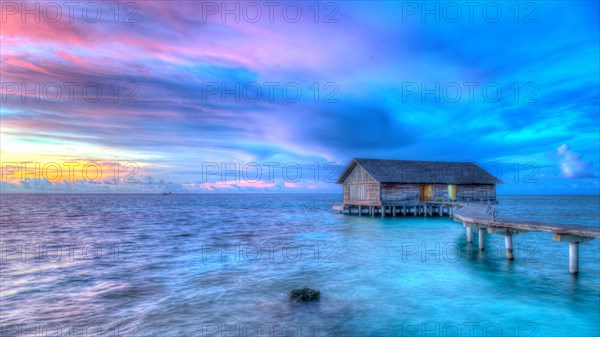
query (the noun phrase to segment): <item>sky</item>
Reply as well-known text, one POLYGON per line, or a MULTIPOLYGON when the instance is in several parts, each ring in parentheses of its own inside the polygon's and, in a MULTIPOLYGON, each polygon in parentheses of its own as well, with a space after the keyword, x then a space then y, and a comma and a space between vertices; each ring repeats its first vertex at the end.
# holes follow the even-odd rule
POLYGON ((374 158, 476 162, 503 181, 498 193, 537 194, 598 194, 600 190, 600 6, 598 1, 476 2, 369 1, 305 2, 162 1, 88 2, 3 1, 1 11, 1 115, 0 148, 2 174, 0 185, 1 192, 131 192, 250 193, 340 193, 335 180, 352 158, 374 158))

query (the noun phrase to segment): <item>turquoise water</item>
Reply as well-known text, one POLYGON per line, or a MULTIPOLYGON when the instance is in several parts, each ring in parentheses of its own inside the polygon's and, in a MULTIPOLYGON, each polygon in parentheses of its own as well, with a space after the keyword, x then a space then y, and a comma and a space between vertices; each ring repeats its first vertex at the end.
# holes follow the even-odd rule
MULTIPOLYGON (((466 244, 462 225, 445 218, 343 216, 330 210, 330 204, 340 196, 235 195, 1 195, 1 315, 3 336, 136 336, 517 336, 596 336, 600 334, 600 239, 585 243, 580 246, 580 275, 573 276, 568 273, 568 244, 551 241, 550 233, 526 233, 514 237, 515 261, 504 260, 503 236, 489 235, 487 251, 483 254, 466 244), (286 295, 289 290, 306 286, 322 291, 319 303, 290 303, 286 295)), ((501 196, 499 210, 504 215, 598 226, 599 196, 501 196)))

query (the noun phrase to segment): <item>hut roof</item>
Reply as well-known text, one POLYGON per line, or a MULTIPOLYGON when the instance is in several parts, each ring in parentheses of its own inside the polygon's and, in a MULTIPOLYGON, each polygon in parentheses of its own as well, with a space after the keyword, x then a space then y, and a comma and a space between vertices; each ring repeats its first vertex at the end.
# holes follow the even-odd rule
POLYGON ((500 184, 504 183, 474 163, 468 162, 447 162, 425 161, 395 160, 374 159, 354 158, 338 179, 336 183, 343 183, 348 175, 356 165, 360 165, 375 181, 382 183, 426 183, 431 184, 435 183, 448 184, 500 184))

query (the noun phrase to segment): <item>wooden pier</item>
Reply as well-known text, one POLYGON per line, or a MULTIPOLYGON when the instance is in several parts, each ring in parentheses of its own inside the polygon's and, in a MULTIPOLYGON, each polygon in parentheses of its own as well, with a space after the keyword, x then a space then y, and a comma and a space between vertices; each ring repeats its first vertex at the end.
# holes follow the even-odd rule
POLYGON ((474 204, 461 205, 455 212, 453 216, 455 221, 462 222, 466 230, 467 243, 473 243, 473 230, 478 231, 478 243, 480 251, 485 249, 485 240, 486 234, 500 234, 505 236, 506 259, 513 260, 513 236, 518 234, 532 231, 552 233, 552 241, 569 242, 569 269, 571 273, 575 274, 579 272, 579 244, 600 237, 600 228, 591 226, 562 224, 553 224, 531 221, 522 221, 506 218, 498 218, 497 213, 494 207, 490 205, 474 204))
POLYGON ((469 244, 473 243, 473 232, 477 231, 479 251, 485 249, 486 234, 497 234, 504 235, 505 240, 506 258, 510 260, 514 259, 513 252, 513 236, 523 233, 535 231, 552 233, 552 241, 569 242, 569 271, 574 274, 579 272, 579 244, 600 237, 600 228, 591 226, 562 224, 554 224, 532 221, 523 221, 506 218, 498 218, 496 208, 490 203, 441 202, 427 201, 428 202, 395 204, 377 206, 365 205, 333 205, 331 209, 348 214, 379 216, 449 216, 458 222, 462 222, 466 230, 466 239, 469 244))

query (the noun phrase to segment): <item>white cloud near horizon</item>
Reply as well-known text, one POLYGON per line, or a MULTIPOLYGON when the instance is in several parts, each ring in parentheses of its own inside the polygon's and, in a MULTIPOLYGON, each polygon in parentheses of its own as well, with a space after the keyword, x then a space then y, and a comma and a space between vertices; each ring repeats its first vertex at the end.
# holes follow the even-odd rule
POLYGON ((559 165, 561 172, 564 177, 568 179, 587 178, 592 178, 598 175, 592 170, 592 164, 583 160, 581 155, 573 152, 565 143, 557 148, 556 152, 556 156, 559 161, 559 165))

